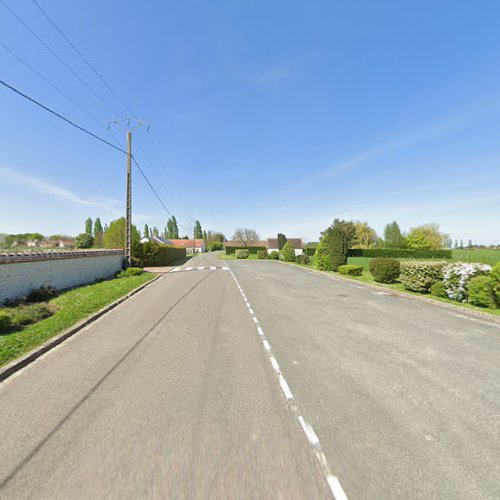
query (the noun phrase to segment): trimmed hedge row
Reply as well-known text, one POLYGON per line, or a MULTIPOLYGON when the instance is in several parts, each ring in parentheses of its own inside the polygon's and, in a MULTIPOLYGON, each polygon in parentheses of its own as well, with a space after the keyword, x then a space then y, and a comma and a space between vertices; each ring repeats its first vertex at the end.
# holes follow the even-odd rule
POLYGON ((186 256, 186 250, 187 249, 168 245, 160 245, 154 242, 150 241, 145 243, 134 246, 133 253, 133 264, 135 267, 158 266, 166 266, 186 256))
POLYGON ((265 246, 261 246, 237 247, 227 247, 226 245, 225 249, 225 253, 228 255, 235 254, 237 249, 238 250, 244 249, 244 250, 248 249, 250 254, 252 254, 257 255, 257 251, 260 250, 266 250, 267 252, 267 248, 265 246))
POLYGON ((448 249, 435 250, 417 249, 394 249, 377 248, 373 249, 348 249, 348 257, 389 258, 404 258, 427 259, 452 259, 452 250, 448 249))
POLYGON ((345 264, 347 265, 342 265, 338 267, 338 272, 343 275, 354 276, 361 276, 363 272, 363 267, 359 265, 349 264, 345 264))

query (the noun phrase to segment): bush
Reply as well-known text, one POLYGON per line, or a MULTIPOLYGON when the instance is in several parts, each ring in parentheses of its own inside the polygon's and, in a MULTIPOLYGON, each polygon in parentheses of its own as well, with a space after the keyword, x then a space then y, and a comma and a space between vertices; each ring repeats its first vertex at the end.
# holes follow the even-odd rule
POLYGON ((315 255, 316 249, 318 247, 319 243, 310 243, 304 248, 304 252, 307 256, 311 257, 315 255))
POLYGON ((43 304, 30 304, 28 305, 23 305, 12 308, 12 312, 10 314, 10 319, 13 327, 19 327, 31 324, 36 323, 52 315, 51 311, 47 305, 43 304))
POLYGON ((295 261, 296 263, 305 265, 309 264, 310 260, 308 255, 304 254, 300 254, 295 257, 295 261))
POLYGON ((287 242, 283 247, 280 253, 280 257, 282 261, 289 262, 295 262, 295 251, 291 243, 287 242))
POLYGON ((238 249, 242 249, 249 250, 250 255, 251 254, 256 255, 258 250, 266 250, 267 252, 267 247, 263 246, 251 246, 247 247, 241 246, 242 247, 225 246, 225 251, 226 255, 230 255, 235 254, 238 249))
POLYGON ((445 287, 443 281, 436 281, 438 282, 433 283, 430 288, 430 293, 434 296, 444 298, 448 298, 445 287))
POLYGON ((138 267, 157 266, 166 266, 180 259, 185 258, 186 254, 186 249, 181 247, 177 247, 169 245, 161 245, 153 241, 150 241, 142 244, 133 245, 133 264, 138 267))
POLYGON ((466 263, 456 262, 458 263, 448 264, 443 271, 443 280, 448 297, 453 300, 461 302, 467 302, 468 295, 467 288, 469 281, 472 277, 486 274, 491 270, 491 266, 485 264, 473 263, 466 263))
POLYGON ((44 302, 49 300, 53 298, 57 293, 55 288, 51 286, 42 286, 37 289, 32 290, 26 297, 26 301, 31 303, 40 302, 44 302))
POLYGON ((93 246, 94 242, 94 238, 90 235, 86 233, 82 233, 77 236, 75 240, 75 244, 77 248, 85 249, 90 248, 93 246))
POLYGON ((392 283, 396 281, 400 275, 400 263, 397 259, 389 258, 375 258, 370 261, 369 265, 369 269, 375 281, 381 283, 392 283))
POLYGON ((500 308, 500 262, 498 262, 492 269, 490 275, 492 279, 492 283, 493 293, 495 298, 496 306, 500 308))
POLYGON ((130 267, 125 270, 120 271, 122 272, 117 273, 117 277, 122 278, 127 277, 136 276, 140 275, 144 273, 143 269, 139 267, 130 267))
POLYGON ((236 252, 236 258, 239 259, 246 259, 248 258, 250 253, 249 250, 250 249, 237 249, 236 252))
POLYGON ((443 270, 447 263, 440 261, 401 261, 401 271, 400 280, 401 282, 407 290, 423 293, 428 293, 433 284, 443 279, 443 270))
POLYGON ((265 250, 258 250, 257 253, 257 258, 263 260, 267 259, 267 251, 265 250))
POLYGON ((330 251, 331 235, 331 231, 327 231, 319 243, 316 249, 315 254, 315 260, 317 269, 324 271, 333 271, 333 265, 332 256, 330 251))
POLYGON ((452 259, 452 250, 445 249, 437 250, 411 249, 374 248, 369 249, 348 249, 348 257, 363 257, 374 258, 378 257, 395 258, 432 259, 452 259))
POLYGON ((275 250, 273 250, 270 254, 270 258, 273 260, 279 260, 279 252, 275 250))
POLYGON ((331 246, 330 249, 332 256, 332 263, 334 271, 338 271, 339 266, 347 264, 347 260, 348 242, 346 233, 344 225, 340 223, 334 224, 331 230, 332 234, 331 246))
POLYGON ((496 308, 496 303, 495 294, 493 288, 493 279, 487 275, 479 275, 471 278, 467 286, 468 295, 468 299, 471 304, 482 307, 496 308))
POLYGON ((0 333, 4 333, 8 331, 11 326, 11 320, 9 315, 5 312, 4 311, 0 311, 0 333))
POLYGON ((211 251, 218 251, 223 249, 223 245, 222 242, 216 242, 216 241, 211 243, 211 251))
POLYGON ((363 272, 363 267, 359 265, 347 264, 345 265, 339 266, 338 271, 339 273, 343 275, 356 276, 361 276, 363 272))

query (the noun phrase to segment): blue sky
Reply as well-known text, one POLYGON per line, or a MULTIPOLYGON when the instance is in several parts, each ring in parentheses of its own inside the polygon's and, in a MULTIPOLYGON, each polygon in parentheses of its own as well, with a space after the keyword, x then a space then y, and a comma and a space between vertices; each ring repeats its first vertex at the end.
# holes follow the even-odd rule
MULTIPOLYGON (((318 1, 174 1, 125 2, 116 0, 76 2, 38 1, 139 118, 151 123, 150 131, 165 161, 162 165, 145 130, 134 135, 134 153, 165 203, 187 229, 197 217, 204 228, 223 231, 229 238, 237 226, 255 228, 263 238, 279 232, 312 241, 336 217, 368 221, 379 233, 389 221, 397 220, 403 229, 434 221, 453 238, 500 244, 500 42, 498 1, 318 1), (168 181, 165 165, 176 188, 168 181)), ((86 216, 108 221, 123 214, 125 157, 57 120, 5 89, 0 87, 0 232, 81 233, 86 216)), ((0 4, 0 40, 97 119, 90 117, 0 46, 1 78, 109 140, 123 146, 125 134, 117 129, 111 135, 102 124, 128 113, 29 0, 5 0, 40 37, 92 87, 108 105, 104 105, 0 4)), ((134 175, 134 223, 165 226, 168 216, 136 171, 134 175)))

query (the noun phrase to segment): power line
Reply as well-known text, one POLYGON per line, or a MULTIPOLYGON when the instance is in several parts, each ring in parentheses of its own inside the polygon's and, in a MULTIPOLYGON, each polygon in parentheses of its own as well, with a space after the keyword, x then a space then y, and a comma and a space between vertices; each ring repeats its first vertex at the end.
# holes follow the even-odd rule
POLYGON ((93 137, 103 143, 125 154, 128 154, 125 150, 113 144, 92 132, 60 114, 54 110, 43 104, 37 100, 29 96, 12 86, 0 78, 0 84, 29 101, 33 103, 62 120, 74 127, 87 134, 93 137))
POLYGON ((95 74, 101 81, 105 86, 113 95, 128 111, 131 115, 135 115, 128 105, 123 101, 110 85, 99 72, 90 62, 71 40, 62 30, 48 14, 39 4, 36 0, 31 1, 51 24, 55 29, 65 40, 70 46, 80 57, 85 63, 95 74))
POLYGON ((87 88, 88 88, 95 97, 106 107, 114 115, 118 116, 118 114, 96 91, 63 59, 29 26, 4 0, 0 0, 0 2, 33 36, 69 71, 87 88))
POLYGON ((106 125, 94 115, 67 94, 59 87, 54 83, 47 78, 40 72, 34 67, 11 49, 2 41, 0 39, 0 46, 1 46, 14 57, 29 69, 33 72, 40 78, 56 90, 62 95, 69 101, 76 106, 88 116, 101 125, 104 126, 106 125))
MULTIPOLYGON (((72 121, 64 116, 14 87, 0 78, 0 84, 20 96, 55 116, 62 120, 73 127, 96 139, 114 149, 124 154, 128 154, 127 151, 113 144, 94 133, 72 121)), ((169 215, 173 216, 172 212, 168 209, 156 191, 144 172, 137 160, 132 155, 132 159, 155 196, 169 215)), ((179 223, 179 225, 186 230, 189 229, 179 223)))

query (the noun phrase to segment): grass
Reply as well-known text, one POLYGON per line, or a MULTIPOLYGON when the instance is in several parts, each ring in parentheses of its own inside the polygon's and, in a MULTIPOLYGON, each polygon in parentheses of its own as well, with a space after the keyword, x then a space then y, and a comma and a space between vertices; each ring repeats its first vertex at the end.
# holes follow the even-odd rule
POLYGON ((256 254, 250 254, 248 258, 249 259, 236 259, 236 255, 234 254, 226 254, 223 252, 218 254, 218 258, 222 259, 223 260, 259 260, 256 254))
POLYGON ((469 262, 478 262, 488 264, 494 266, 498 262, 500 262, 500 250, 496 250, 480 249, 482 250, 466 249, 460 250, 455 248, 452 252, 452 260, 456 261, 469 262))
POLYGON ((14 359, 42 344, 47 340, 128 293, 151 279, 155 276, 148 273, 127 278, 113 279, 76 288, 61 293, 47 304, 55 310, 53 315, 34 324, 26 326, 20 330, 0 336, 0 366, 4 365, 14 359))

